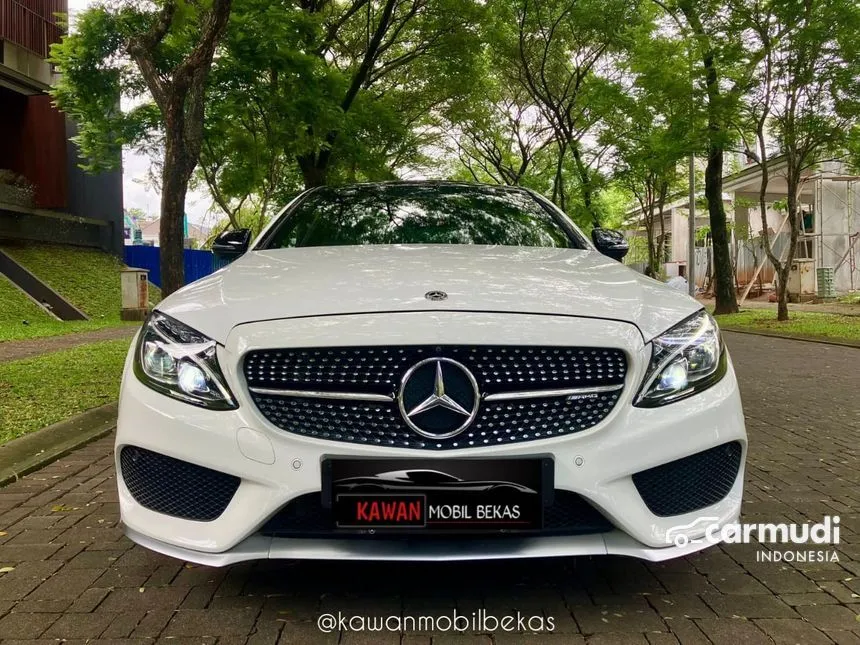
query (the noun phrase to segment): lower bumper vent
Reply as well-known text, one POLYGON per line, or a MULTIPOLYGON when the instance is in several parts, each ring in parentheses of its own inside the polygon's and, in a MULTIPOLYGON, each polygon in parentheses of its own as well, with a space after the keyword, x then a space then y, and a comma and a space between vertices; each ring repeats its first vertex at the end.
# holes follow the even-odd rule
MULTIPOLYGON (((310 493, 295 498, 274 515, 260 530, 263 535, 275 537, 360 537, 367 534, 363 532, 345 529, 336 529, 331 509, 323 507, 321 493, 310 493)), ((602 533, 613 530, 614 526, 598 511, 579 495, 570 491, 555 489, 553 504, 544 510, 544 530, 529 533, 541 535, 580 535, 602 533)), ((416 533, 405 528, 385 533, 385 537, 416 537, 416 533)), ((451 537, 453 533, 447 532, 419 532, 422 539, 431 539, 451 537)), ((496 535, 512 537, 517 534, 500 532, 496 535)), ((493 537, 493 533, 482 532, 481 537, 493 537)), ((377 539, 381 531, 377 530, 377 539)))
POLYGON ((738 475, 741 462, 742 447, 740 442, 731 442, 634 474, 632 479, 640 495, 651 512, 660 517, 679 515, 708 507, 724 499, 731 489, 738 475))
POLYGON ((212 521, 222 514, 238 489, 240 478, 134 446, 124 446, 120 453, 120 465, 124 482, 134 499, 145 508, 160 513, 184 519, 200 521, 212 521))

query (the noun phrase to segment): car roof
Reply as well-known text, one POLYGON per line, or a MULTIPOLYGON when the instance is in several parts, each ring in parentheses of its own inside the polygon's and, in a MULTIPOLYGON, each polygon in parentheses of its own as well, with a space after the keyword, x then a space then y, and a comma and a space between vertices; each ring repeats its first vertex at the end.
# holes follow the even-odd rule
POLYGON ((496 191, 531 193, 529 189, 519 186, 462 181, 444 180, 388 180, 372 182, 360 182, 348 184, 321 186, 311 190, 321 190, 337 192, 358 188, 419 187, 439 187, 473 189, 484 189, 496 191))

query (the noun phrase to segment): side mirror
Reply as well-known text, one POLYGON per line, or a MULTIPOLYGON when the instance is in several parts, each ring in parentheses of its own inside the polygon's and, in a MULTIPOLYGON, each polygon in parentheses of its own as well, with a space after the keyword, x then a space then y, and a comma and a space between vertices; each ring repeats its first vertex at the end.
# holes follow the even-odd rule
POLYGON ((217 236, 212 245, 212 252, 220 258, 232 260, 242 255, 247 251, 251 241, 251 229, 235 229, 233 230, 226 230, 217 236))
POLYGON ((594 228, 592 231, 592 240, 598 251, 607 256, 620 262, 625 257, 629 250, 629 245, 623 234, 619 231, 610 229, 594 228))

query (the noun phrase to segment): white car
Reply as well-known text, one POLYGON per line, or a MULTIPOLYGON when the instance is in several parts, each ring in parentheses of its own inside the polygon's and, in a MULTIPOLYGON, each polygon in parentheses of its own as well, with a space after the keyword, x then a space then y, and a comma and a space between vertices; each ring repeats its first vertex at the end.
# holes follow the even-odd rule
POLYGON ((272 558, 447 560, 609 554, 661 560, 687 554, 705 544, 667 545, 666 530, 707 516, 734 523, 740 510, 747 443, 740 397, 732 365, 713 318, 696 301, 619 263, 628 247, 619 233, 596 228, 590 241, 561 211, 537 194, 518 188, 439 182, 397 182, 308 190, 289 204, 252 244, 247 231, 229 231, 216 240, 215 253, 236 258, 229 266, 178 291, 160 303, 139 332, 128 355, 121 392, 116 451, 121 517, 127 536, 144 547, 189 561, 216 566, 246 560, 272 558))

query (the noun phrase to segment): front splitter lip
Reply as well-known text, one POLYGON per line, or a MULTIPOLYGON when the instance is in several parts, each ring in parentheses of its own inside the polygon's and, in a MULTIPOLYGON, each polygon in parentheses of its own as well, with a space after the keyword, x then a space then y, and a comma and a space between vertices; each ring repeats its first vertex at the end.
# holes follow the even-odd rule
POLYGON ((712 542, 692 541, 684 546, 648 547, 619 530, 593 535, 491 539, 481 540, 472 539, 439 541, 427 540, 394 540, 381 538, 376 540, 276 538, 256 534, 247 538, 229 550, 219 553, 208 553, 175 546, 152 538, 123 525, 124 534, 135 543, 148 549, 177 559, 207 566, 220 567, 246 561, 273 559, 385 561, 468 561, 552 557, 605 555, 622 555, 657 562, 686 556, 712 546, 712 542))

